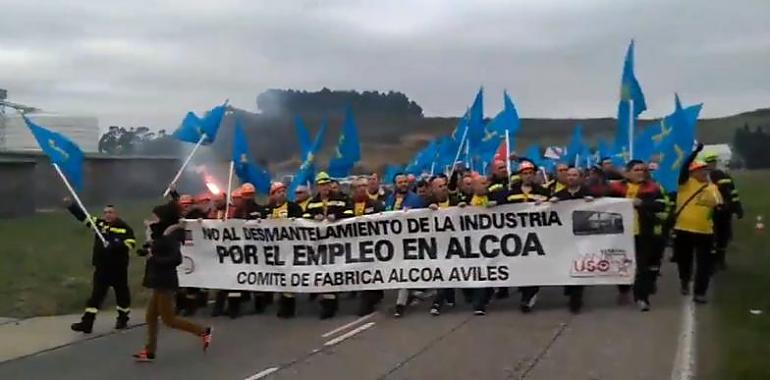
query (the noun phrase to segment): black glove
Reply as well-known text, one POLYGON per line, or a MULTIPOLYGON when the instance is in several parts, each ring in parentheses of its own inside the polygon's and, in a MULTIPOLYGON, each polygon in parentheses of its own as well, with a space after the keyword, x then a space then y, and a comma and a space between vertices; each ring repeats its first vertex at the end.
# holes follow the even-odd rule
POLYGON ((142 246, 142 247, 137 250, 137 254, 141 257, 145 257, 145 256, 149 255, 150 242, 145 242, 142 246))
POLYGON ((743 219, 744 215, 744 213, 743 208, 739 206, 739 207, 736 208, 735 212, 736 218, 740 220, 743 219))

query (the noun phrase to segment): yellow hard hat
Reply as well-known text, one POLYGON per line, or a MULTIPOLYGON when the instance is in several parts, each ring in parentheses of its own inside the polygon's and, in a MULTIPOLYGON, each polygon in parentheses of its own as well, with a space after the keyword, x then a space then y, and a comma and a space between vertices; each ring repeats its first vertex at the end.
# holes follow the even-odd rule
POLYGON ((323 184, 331 182, 331 178, 330 177, 327 173, 322 171, 323 172, 320 172, 316 175, 315 180, 316 184, 323 184))

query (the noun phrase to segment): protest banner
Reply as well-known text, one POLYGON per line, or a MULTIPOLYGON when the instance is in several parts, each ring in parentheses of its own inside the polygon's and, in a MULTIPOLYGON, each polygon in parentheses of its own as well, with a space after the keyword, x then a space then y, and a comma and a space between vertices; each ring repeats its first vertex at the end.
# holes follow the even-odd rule
POLYGON ((433 211, 428 209, 388 212, 333 222, 283 219, 249 220, 187 220, 187 241, 182 248, 183 262, 179 269, 180 286, 257 291, 317 292, 355 291, 373 289, 466 287, 471 288, 506 286, 632 284, 635 270, 632 204, 629 200, 608 198, 588 202, 581 200, 556 203, 505 205, 490 208, 458 207, 433 211))

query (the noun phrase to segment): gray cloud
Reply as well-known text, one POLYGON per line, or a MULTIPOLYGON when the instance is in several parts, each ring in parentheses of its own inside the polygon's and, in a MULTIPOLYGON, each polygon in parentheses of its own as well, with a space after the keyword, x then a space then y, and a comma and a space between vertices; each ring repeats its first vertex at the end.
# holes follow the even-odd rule
POLYGON ((770 24, 766 23, 770 2, 759 0, 716 2, 651 0, 643 2, 599 0, 445 1, 220 1, 214 2, 168 1, 157 4, 114 0, 110 2, 2 0, 0 4, 0 87, 8 88, 14 100, 57 111, 94 113, 100 117, 103 125, 124 124, 173 128, 188 109, 202 110, 227 98, 240 108, 255 109, 255 95, 268 88, 318 88, 402 90, 423 106, 428 115, 457 115, 462 113, 482 84, 487 92, 487 114, 492 115, 500 108, 502 89, 507 89, 517 104, 522 117, 612 116, 617 99, 623 54, 630 38, 637 39, 637 75, 648 99, 649 117, 670 113, 674 91, 679 92, 686 103, 705 102, 704 116, 719 116, 770 105, 770 24))

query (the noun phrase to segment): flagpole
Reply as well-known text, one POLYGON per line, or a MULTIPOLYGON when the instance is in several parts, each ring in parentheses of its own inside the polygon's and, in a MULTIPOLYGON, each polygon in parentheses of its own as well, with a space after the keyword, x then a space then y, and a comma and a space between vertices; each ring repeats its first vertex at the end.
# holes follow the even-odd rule
POLYGON ((540 169, 542 172, 544 179, 545 183, 547 183, 549 181, 547 173, 544 166, 543 168, 541 165, 540 169))
POLYGON ((580 155, 578 154, 576 154, 575 159, 575 165, 573 165, 577 168, 579 167, 579 163, 580 155))
POLYGON ((469 128, 465 128, 461 139, 461 143, 459 147, 454 160, 451 165, 452 166, 449 177, 451 179, 454 173, 456 164, 462 152, 463 144, 465 144, 468 131, 469 128))
POLYGON ((634 112, 633 97, 629 101, 629 157, 629 161, 634 159, 633 143, 634 135, 634 112))
POLYGON ((163 194, 164 199, 169 194, 171 189, 171 185, 176 183, 196 152, 206 138, 205 132, 201 137, 185 160, 183 164, 163 194))
POLYGON ((102 242, 105 248, 109 245, 106 240, 95 224, 92 218, 78 196, 65 176, 58 165, 55 163, 51 163, 63 181, 68 190, 73 197, 77 204, 86 216, 88 223, 102 242))
POLYGON ((434 174, 435 168, 435 161, 431 163, 431 176, 435 175, 434 174))
POLYGON ((232 199, 232 180, 234 169, 234 163, 231 159, 229 169, 228 183, 226 199, 226 207, 225 211, 224 220, 227 220, 229 215, 229 211, 232 199))
POLYGON ((505 133, 506 153, 504 160, 505 159, 507 171, 510 175, 511 174, 511 170, 510 151, 511 151, 510 146, 510 133, 508 129, 506 129, 505 133))

